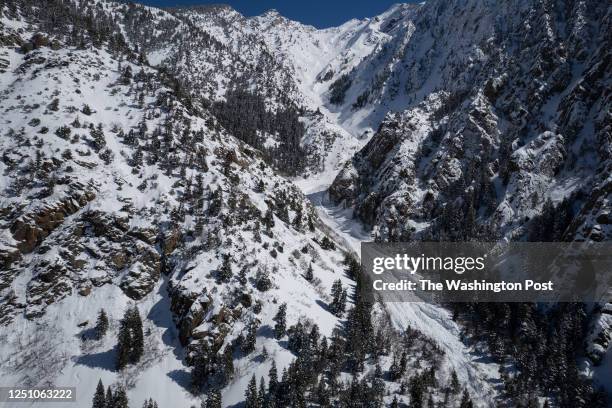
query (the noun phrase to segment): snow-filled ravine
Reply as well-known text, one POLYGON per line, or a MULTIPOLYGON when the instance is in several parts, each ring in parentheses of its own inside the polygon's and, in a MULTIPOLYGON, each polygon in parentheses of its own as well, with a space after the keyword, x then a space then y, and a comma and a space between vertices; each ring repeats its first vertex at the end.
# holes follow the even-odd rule
MULTIPOLYGON (((452 320, 450 312, 440 306, 425 303, 387 302, 384 306, 396 328, 401 331, 411 327, 436 340, 445 353, 445 359, 441 373, 446 379, 454 369, 460 381, 467 386, 471 394, 477 401, 493 405, 493 401, 503 385, 499 372, 499 366, 475 345, 470 345, 463 341, 460 326, 452 320)), ((325 223, 331 235, 348 250, 360 258, 361 250, 361 242, 371 241, 371 235, 359 221, 353 217, 352 210, 332 203, 327 194, 328 180, 334 180, 331 174, 323 174, 315 179, 304 179, 295 181, 316 208, 321 221, 325 223)))

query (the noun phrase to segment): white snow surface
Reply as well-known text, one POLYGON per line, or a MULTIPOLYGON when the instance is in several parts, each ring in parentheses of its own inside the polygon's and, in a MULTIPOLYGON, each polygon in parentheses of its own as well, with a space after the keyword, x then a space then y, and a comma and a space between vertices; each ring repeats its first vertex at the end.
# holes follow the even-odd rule
MULTIPOLYGON (((449 311, 438 305, 421 302, 385 302, 384 307, 389 314, 396 329, 402 331, 408 328, 416 329, 436 341, 445 353, 445 360, 442 366, 441 376, 447 380, 450 376, 452 369, 456 371, 459 381, 467 387, 477 406, 493 406, 495 397, 499 394, 502 381, 500 377, 498 364, 492 361, 478 345, 468 345, 462 339, 460 326, 453 321, 449 311)), ((326 181, 334 178, 328 174, 311 182, 300 180, 296 183, 316 207, 320 218, 337 236, 336 241, 344 244, 356 255, 360 257, 361 251, 361 243, 371 241, 371 236, 362 224, 352 217, 352 210, 337 206, 330 202, 326 192, 328 187, 326 181)))

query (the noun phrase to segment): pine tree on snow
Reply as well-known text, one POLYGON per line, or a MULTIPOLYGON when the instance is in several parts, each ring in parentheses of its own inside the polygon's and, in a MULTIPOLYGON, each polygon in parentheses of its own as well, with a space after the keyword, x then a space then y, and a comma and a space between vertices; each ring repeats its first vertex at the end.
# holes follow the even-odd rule
POLYGON ((300 205, 296 211, 296 213, 295 217, 293 221, 293 225, 297 230, 301 230, 303 225, 302 220, 303 215, 301 206, 300 205))
POLYGON ((191 380, 194 393, 198 392, 200 388, 206 381, 211 369, 210 349, 207 342, 201 341, 192 346, 191 367, 191 380))
POLYGON ((275 336, 278 340, 283 337, 286 331, 286 311, 287 307, 286 302, 280 305, 277 313, 273 319, 276 322, 274 328, 275 336))
POLYGON ((139 361, 142 356, 144 352, 144 337, 142 320, 141 319, 138 308, 134 305, 130 313, 130 324, 132 332, 132 349, 130 355, 130 362, 135 363, 139 361))
POLYGON ((254 373, 251 379, 245 392, 245 408, 260 408, 258 402, 258 398, 257 383, 254 373))
POLYGON ((324 379, 322 378, 319 382, 316 391, 316 402, 321 406, 328 406, 329 404, 329 391, 328 387, 326 387, 324 379))
POLYGON ((206 401, 206 405, 202 404, 202 407, 209 408, 221 408, 222 406, 222 397, 220 391, 217 389, 213 389, 208 392, 206 401))
POLYGON ((268 208, 262 221, 262 224, 266 227, 266 231, 269 233, 274 226, 275 225, 274 216, 271 208, 268 208))
POLYGON ((156 401, 155 401, 151 398, 147 399, 149 400, 145 400, 145 401, 142 408, 158 408, 158 405, 156 401))
POLYGON ((101 379, 100 379, 97 385, 92 404, 92 408, 104 408, 106 407, 106 403, 104 387, 102 382, 101 379))
POLYGON ((109 325, 109 323, 108 318, 104 309, 101 309, 98 315, 95 327, 96 338, 101 339, 106 333, 108 329, 109 325))
POLYGON ((274 360, 272 360, 271 368, 270 368, 268 376, 269 381, 268 386, 268 390, 271 395, 273 395, 276 393, 278 385, 278 375, 276 365, 274 360))
POLYGON ((106 390, 105 404, 105 408, 114 408, 113 401, 113 393, 110 386, 108 386, 106 390))
POLYGON ((122 369, 129 363, 135 363, 139 361, 144 351, 144 336, 141 318, 137 307, 135 305, 127 309, 121 322, 118 336, 117 355, 116 365, 117 369, 122 369))
POLYGON ((313 271, 312 263, 310 263, 308 268, 304 276, 304 277, 308 282, 312 282, 314 278, 313 271))
POLYGON ((263 375, 260 379, 260 384, 258 394, 258 406, 261 408, 265 407, 267 398, 264 379, 263 375))
POLYGON ((342 289, 339 300, 338 301, 338 310, 340 314, 343 314, 346 308, 347 294, 347 293, 346 289, 342 289))
POLYGON ((451 380, 450 387, 451 391, 453 394, 457 394, 458 393, 460 389, 460 385, 458 379, 457 374, 455 370, 453 370, 451 376, 451 380))
POLYGON ((378 364, 376 364, 374 378, 372 381, 372 392, 371 401, 382 401, 385 389, 385 385, 382 378, 383 376, 381 366, 378 364))
POLYGON ((228 283, 233 275, 231 264, 230 254, 227 254, 223 256, 222 266, 219 268, 218 275, 219 281, 228 283))
POLYGON ((400 377, 401 379, 401 370, 396 358, 394 358, 391 365, 389 370, 391 379, 393 381, 397 381, 400 377))
POLYGON ((223 354, 223 373, 225 381, 228 382, 233 376, 234 372, 233 355, 233 351, 231 345, 227 344, 225 348, 223 354))
POLYGON ((460 404, 460 408, 473 408, 473 404, 468 391, 466 390, 468 389, 464 389, 463 396, 462 394, 462 399, 460 404))
POLYGON ((129 363, 130 359, 130 352, 132 341, 132 336, 130 328, 128 326, 126 319, 124 315, 124 319, 122 319, 118 335, 118 339, 116 359, 116 368, 119 370, 125 367, 129 363))
POLYGON ((237 278, 239 283, 244 286, 245 285, 247 284, 248 280, 247 281, 246 271, 246 267, 242 267, 244 268, 241 268, 238 274, 238 278, 237 278))
POLYGON ((123 387, 119 387, 113 396, 113 408, 129 408, 127 394, 124 388, 123 387))
POLYGON ((270 278, 269 273, 267 270, 263 270, 259 269, 256 275, 256 286, 259 291, 264 292, 268 290, 272 287, 272 281, 270 278))
POLYGON ((331 291, 332 301, 330 305, 330 309, 333 314, 337 316, 341 316, 344 312, 346 306, 347 294, 346 290, 342 288, 340 278, 333 283, 331 291))
POLYGON ((245 354, 249 354, 255 350, 256 338, 256 334, 258 327, 257 323, 254 321, 248 325, 247 329, 247 333, 243 340, 241 345, 241 349, 245 354))

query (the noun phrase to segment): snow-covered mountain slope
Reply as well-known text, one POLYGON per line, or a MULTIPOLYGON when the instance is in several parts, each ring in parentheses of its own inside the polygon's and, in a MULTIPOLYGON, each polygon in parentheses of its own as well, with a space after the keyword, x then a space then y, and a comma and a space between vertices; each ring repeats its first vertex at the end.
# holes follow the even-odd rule
MULTIPOLYGON (((401 51, 382 91, 372 94, 380 101, 388 101, 392 108, 371 140, 341 171, 328 192, 334 202, 349 208, 360 220, 372 227, 376 239, 395 241, 418 239, 432 240, 499 239, 546 241, 563 240, 610 240, 610 177, 612 170, 610 143, 610 28, 612 8, 602 2, 524 2, 451 1, 426 3, 412 16, 413 31, 401 51)), ((595 363, 609 356, 609 304, 588 310, 589 345, 572 356, 588 354, 595 363)), ((469 319, 479 320, 504 311, 495 307, 482 313, 468 312, 469 319)), ((609 389, 605 366, 594 371, 597 382, 609 389)), ((521 355, 517 362, 522 375, 530 370, 524 360, 538 357, 521 355)), ((512 330, 494 329, 493 339, 508 335, 512 330)), ((550 375, 544 370, 539 377, 525 375, 535 382, 550 375)), ((586 311, 564 311, 570 315, 586 311)), ((556 347, 550 339, 546 347, 556 347)))
POLYGON ((34 0, 10 0, 0 5, 0 318, 0 373, 9 385, 77 385, 78 406, 89 406, 98 378, 115 389, 125 386, 132 407, 152 396, 161 406, 198 406, 207 391, 219 389, 224 406, 241 406, 255 378, 265 377, 265 399, 278 398, 276 406, 380 406, 393 404, 467 406, 470 395, 475 406, 505 405, 602 406, 590 378, 609 389, 610 333, 609 306, 560 313, 547 327, 530 306, 470 307, 450 312, 442 306, 410 304, 370 305, 361 300, 355 264, 346 255, 358 255, 360 241, 422 239, 610 239, 610 39, 610 7, 598 1, 433 1, 416 5, 395 5, 382 15, 322 30, 291 21, 273 11, 248 19, 226 6, 161 9, 114 1, 52 0, 44 9, 34 0), (117 370, 123 312, 134 303, 143 317, 145 354, 138 362, 117 370), (111 321, 105 337, 95 338, 95 318, 103 307, 111 321), (348 291, 346 312, 338 310, 342 293, 333 289, 337 280, 348 291), (286 330, 277 335, 278 311, 286 304, 286 330), (274 361, 280 386, 272 392, 269 373, 274 361), (575 346, 586 338, 588 347, 575 346))
MULTIPOLYGON (((228 404, 243 400, 243 389, 252 374, 265 371, 273 357, 281 371, 293 358, 291 353, 265 334, 280 303, 287 303, 287 320, 290 325, 302 318, 318 323, 321 334, 330 336, 338 321, 325 307, 333 280, 340 279, 347 288, 353 284, 342 272, 342 251, 320 248, 324 234, 316 228, 316 215, 299 190, 278 176, 259 158, 261 154, 214 127, 215 119, 205 112, 194 115, 165 84, 171 80, 162 73, 104 49, 77 49, 56 38, 55 46, 42 46, 25 54, 7 45, 1 50, 8 63, 1 75, 3 90, 0 102, 2 113, 2 294, 2 377, 6 382, 20 385, 73 384, 86 391, 78 395, 79 407, 88 405, 99 376, 105 383, 124 382, 135 407, 151 395, 163 406, 178 402, 187 407, 198 399, 189 393, 189 370, 184 360, 194 339, 213 342, 217 351, 229 344, 254 320, 260 327, 258 354, 265 344, 269 354, 262 364, 236 356, 236 381, 223 392, 228 404), (122 313, 129 301, 137 301, 145 322, 147 359, 123 372, 114 371, 114 339, 122 313), (97 312, 103 307, 109 314, 112 329, 103 341, 89 340, 97 312), (224 256, 231 258, 229 283, 222 282, 218 276, 224 256), (309 283, 302 276, 310 264, 316 279, 309 283), (240 270, 244 272, 244 284, 237 283, 240 270)), ((19 21, 3 18, 2 38, 28 39, 35 32, 19 28, 19 21)))
MULTIPOLYGON (((420 8, 412 23, 419 27, 441 27, 434 29, 416 29, 405 48, 402 63, 407 68, 395 70, 392 76, 399 86, 398 94, 411 101, 406 110, 388 114, 377 134, 337 179, 331 194, 337 199, 357 204, 357 212, 367 224, 379 226, 381 236, 392 239, 410 235, 440 219, 443 212, 455 212, 457 206, 466 213, 471 205, 475 232, 492 236, 519 236, 526 232, 521 228, 527 220, 536 218, 549 197, 555 205, 581 190, 586 196, 578 202, 601 201, 596 207, 604 209, 610 172, 609 115, 609 39, 605 33, 610 22, 610 9, 606 4, 577 2, 565 6, 551 2, 538 9, 523 1, 501 5, 472 2, 431 2, 420 8), (600 200, 590 196, 592 190, 604 192, 600 200)), ((590 220, 588 226, 573 225, 567 235, 586 238, 594 231, 596 240, 611 238, 606 225, 595 227, 590 220)), ((440 228, 433 227, 433 236, 440 236, 440 228)), ((457 214, 445 214, 447 219, 457 214)))
POLYGON ((287 19, 273 11, 249 19, 227 6, 203 6, 168 10, 172 14, 161 20, 154 20, 158 28, 147 35, 143 33, 144 28, 126 21, 128 35, 137 38, 146 38, 145 54, 151 62, 168 66, 189 84, 189 88, 214 99, 223 97, 227 88, 237 78, 250 83, 253 89, 266 96, 266 103, 274 110, 288 98, 301 110, 305 131, 301 141, 308 155, 306 176, 319 174, 327 169, 333 173, 365 143, 388 109, 371 103, 357 109, 354 102, 380 75, 381 57, 368 70, 364 68, 345 98, 332 102, 334 84, 350 74, 368 58, 386 49, 386 44, 395 38, 404 38, 404 34, 410 30, 410 16, 417 6, 397 5, 381 15, 370 19, 352 20, 339 27, 320 30, 287 19), (185 46, 177 48, 172 45, 178 41, 185 46), (251 74, 256 66, 257 75, 251 74))
MULTIPOLYGON (((393 400, 383 390, 400 390, 404 381, 427 381, 424 390, 429 398, 440 400, 451 375, 435 341, 413 330, 402 334, 389 326, 382 308, 362 311, 357 295, 347 296, 355 285, 355 276, 346 273, 344 242, 320 220, 313 206, 291 182, 277 175, 265 161, 265 154, 237 139, 221 125, 216 107, 192 97, 199 87, 186 89, 180 78, 148 64, 141 51, 150 46, 130 30, 145 15, 153 23, 179 32, 185 22, 161 11, 109 2, 55 2, 47 13, 24 0, 2 8, 1 146, 2 202, 0 337, 2 341, 2 378, 8 385, 31 386, 62 385, 77 386, 77 406, 88 406, 99 379, 116 391, 125 388, 132 407, 152 396, 160 405, 197 406, 206 389, 219 388, 226 407, 244 401, 249 378, 266 376, 274 361, 280 375, 280 384, 289 389, 286 406, 315 393, 298 389, 306 356, 319 353, 325 377, 316 376, 308 386, 349 401, 355 398, 348 390, 357 387, 381 403, 393 400), (123 312, 135 303, 143 319, 144 355, 136 363, 117 369, 123 312), (403 364, 412 364, 411 376, 396 374, 383 380, 372 376, 378 364, 386 373, 407 349, 403 364), (335 284, 344 288, 344 301, 359 311, 347 315, 330 294, 335 284), (107 333, 99 339, 95 328, 96 315, 104 308, 111 322, 107 333), (277 313, 285 303, 287 334, 276 335, 277 313), (308 354, 295 345, 305 329, 309 330, 308 354), (374 356, 372 335, 379 337, 374 356), (340 365, 327 373, 330 361, 340 365)), ((211 38, 211 56, 234 55, 211 38)))

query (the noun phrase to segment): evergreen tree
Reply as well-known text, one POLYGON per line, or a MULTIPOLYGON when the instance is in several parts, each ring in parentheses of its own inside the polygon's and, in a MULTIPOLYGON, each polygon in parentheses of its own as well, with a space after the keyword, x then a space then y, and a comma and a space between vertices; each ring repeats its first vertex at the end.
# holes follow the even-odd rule
POLYGON ((267 399, 267 395, 265 387, 265 384, 263 376, 260 379, 260 384, 258 394, 258 405, 260 408, 264 408, 266 404, 267 399))
POLYGON ((127 394, 125 390, 121 385, 115 392, 113 396, 113 408, 129 408, 127 394))
POLYGON ((303 225, 302 220, 303 215, 301 205, 297 208, 295 217, 293 221, 293 225, 297 230, 301 230, 303 225))
POLYGON ((268 390, 271 395, 275 394, 278 388, 278 375, 276 365, 274 360, 272 360, 272 364, 268 375, 269 381, 268 386, 268 390))
POLYGON ((385 387, 384 382, 382 378, 383 377, 382 370, 379 364, 376 364, 375 370, 374 377, 372 381, 371 394, 370 400, 373 402, 377 402, 382 403, 382 399, 385 391, 385 387))
POLYGON ((116 367, 118 371, 123 368, 130 362, 130 352, 132 341, 132 336, 131 331, 127 323, 125 315, 121 322, 118 335, 118 339, 116 359, 116 367))
POLYGON ((110 386, 108 386, 106 390, 105 404, 105 408, 114 408, 114 398, 113 393, 110 386))
POLYGON ((346 304, 347 294, 346 290, 342 288, 340 278, 333 283, 331 291, 332 301, 330 305, 330 309, 333 314, 337 316, 342 316, 345 310, 346 304))
POLYGON ((105 335, 108 329, 109 325, 109 323, 108 318, 104 309, 101 309, 98 315, 95 327, 96 338, 101 339, 105 335))
POLYGON ((54 98, 51 103, 47 106, 48 109, 54 111, 58 111, 59 109, 59 100, 58 98, 54 98))
POLYGON ((400 370, 400 374, 403 375, 405 373, 407 365, 407 355, 406 351, 403 351, 401 356, 399 366, 400 370))
POLYGON ((144 337, 142 320, 141 319, 138 308, 134 305, 130 313, 130 323, 132 334, 132 346, 130 354, 130 362, 135 363, 139 361, 142 356, 144 352, 144 337))
POLYGON ((411 378, 410 383, 410 399, 411 407, 418 408, 422 408, 423 404, 423 400, 424 390, 422 379, 419 375, 411 378))
POLYGON ((269 272, 266 270, 261 270, 261 269, 257 271, 256 278, 256 286, 259 291, 264 292, 268 290, 272 287, 272 281, 269 276, 269 272))
POLYGON ((322 249, 327 250, 335 250, 335 243, 326 236, 324 236, 321 240, 320 245, 322 249))
POLYGON ((142 323, 138 309, 135 305, 127 309, 121 322, 118 336, 117 355, 116 365, 117 369, 122 369, 129 363, 135 363, 139 361, 144 351, 144 337, 142 323))
POLYGON ((317 386, 316 393, 316 401, 320 406, 324 407, 329 406, 329 403, 330 395, 328 387, 326 387, 325 382, 322 378, 317 386))
POLYGON ((463 395, 462 398, 460 405, 460 408, 473 408, 473 404, 468 391, 466 390, 468 389, 464 389, 463 395))
POLYGON ((105 134, 104 136, 101 123, 95 128, 90 128, 91 144, 92 148, 94 149, 96 153, 100 152, 106 145, 105 134))
POLYGON ((270 236, 271 230, 275 224, 273 212, 271 208, 268 208, 262 221, 262 224, 266 227, 266 231, 270 236))
POLYGON ((394 358, 391 365, 389 369, 390 376, 392 381, 396 381, 400 379, 402 374, 400 369, 400 365, 398 363, 396 358, 394 358))
POLYGON ((241 345, 241 349, 245 354, 249 354, 255 350, 256 338, 256 334, 258 327, 257 322, 253 321, 247 326, 247 333, 243 340, 241 345))
POLYGON ((210 350, 208 345, 205 341, 201 341, 194 344, 191 359, 191 381, 194 392, 197 393, 202 386, 206 381, 211 370, 211 363, 210 350))
POLYGON ((246 271, 246 267, 242 267, 244 268, 241 268, 238 274, 238 281, 242 286, 246 285, 248 280, 247 279, 246 271))
POLYGON ((147 399, 149 400, 145 400, 145 401, 142 408, 158 408, 158 405, 156 401, 155 401, 151 398, 147 399))
POLYGON ((276 322, 274 327, 275 337, 278 339, 282 338, 285 334, 286 330, 286 312, 287 306, 285 302, 279 306, 277 313, 273 319, 276 322))
POLYGON ((258 397, 257 384, 256 379, 254 373, 251 379, 245 392, 245 408, 261 408, 259 405, 258 397))
POLYGON ((312 263, 310 263, 308 268, 304 276, 304 277, 308 282, 312 282, 314 278, 313 271, 312 263))
POLYGON ((233 376, 234 372, 233 355, 233 351, 231 345, 227 344, 225 348, 223 354, 223 365, 224 363, 223 372, 224 377, 226 384, 233 376))
POLYGON ((453 370, 451 376, 451 378, 450 389, 453 394, 457 394, 458 393, 460 389, 460 385, 458 379, 457 374, 455 370, 453 370))
POLYGON ((97 385, 92 404, 92 408, 106 408, 105 392, 103 384, 101 380, 102 379, 100 379, 97 385))
POLYGON ((281 202, 277 207, 277 214, 278 218, 284 222, 284 223, 289 224, 289 214, 287 205, 283 202, 281 202))
POLYGON ((221 394, 219 390, 215 388, 210 390, 207 395, 206 403, 205 408, 221 408, 222 406, 222 398, 221 394))
POLYGON ((209 214, 215 216, 219 214, 222 208, 223 200, 223 192, 220 185, 218 185, 214 192, 211 193, 209 209, 208 208, 209 214))
POLYGON ((231 264, 230 256, 231 255, 227 254, 223 256, 223 261, 221 267, 219 268, 218 275, 219 281, 228 283, 233 275, 231 264))

